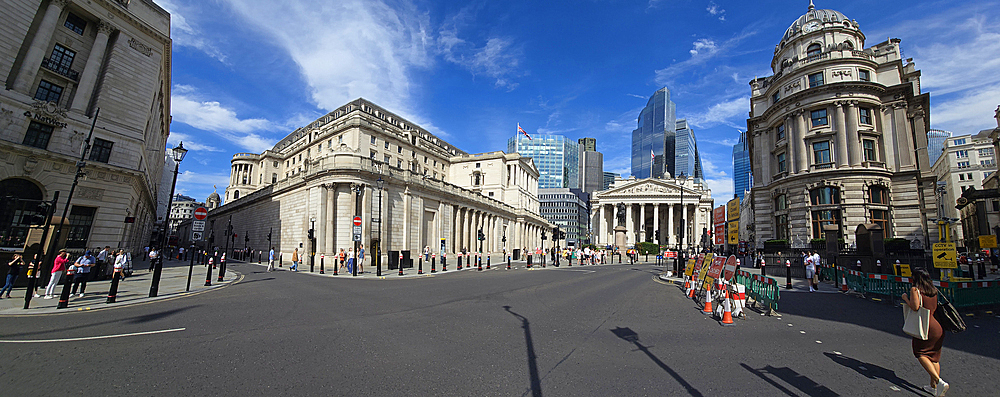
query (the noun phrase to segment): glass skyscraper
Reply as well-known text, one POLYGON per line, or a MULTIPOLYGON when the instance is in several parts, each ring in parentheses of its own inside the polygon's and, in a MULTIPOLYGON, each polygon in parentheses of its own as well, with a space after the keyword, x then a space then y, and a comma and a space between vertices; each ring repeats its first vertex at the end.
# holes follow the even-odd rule
POLYGON ((954 135, 951 132, 932 129, 927 132, 929 162, 932 167, 941 155, 944 148, 946 140, 954 135))
POLYGON ((639 179, 652 177, 675 176, 684 175, 700 180, 704 179, 694 132, 688 126, 685 119, 676 120, 676 106, 670 99, 670 91, 665 87, 655 92, 639 115, 636 129, 632 132, 631 174, 639 179))
POLYGON ((744 193, 749 190, 751 186, 749 146, 746 138, 746 132, 741 132, 738 143, 733 147, 733 180, 734 192, 740 199, 741 203, 744 197, 744 193))
POLYGON ((516 135, 508 140, 507 153, 515 153, 532 158, 540 174, 538 181, 540 189, 547 188, 568 188, 579 189, 580 178, 579 173, 579 144, 575 141, 559 135, 539 135, 530 140, 522 135, 516 135))

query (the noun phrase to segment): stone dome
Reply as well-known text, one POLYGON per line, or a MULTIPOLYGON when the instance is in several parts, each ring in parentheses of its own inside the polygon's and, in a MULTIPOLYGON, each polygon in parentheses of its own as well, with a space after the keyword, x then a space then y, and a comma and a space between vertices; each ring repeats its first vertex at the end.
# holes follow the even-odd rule
POLYGON ((210 201, 221 201, 221 197, 220 196, 217 192, 214 192, 209 195, 207 200, 210 201))
POLYGON ((785 42, 793 36, 802 30, 802 28, 808 21, 817 20, 824 22, 831 22, 850 21, 850 19, 842 13, 835 10, 823 9, 817 10, 811 0, 808 9, 808 10, 805 14, 801 16, 788 27, 781 41, 785 42))

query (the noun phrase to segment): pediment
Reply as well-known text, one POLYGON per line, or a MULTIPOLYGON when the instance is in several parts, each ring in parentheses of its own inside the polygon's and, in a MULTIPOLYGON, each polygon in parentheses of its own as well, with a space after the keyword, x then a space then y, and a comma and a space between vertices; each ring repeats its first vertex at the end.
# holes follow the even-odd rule
POLYGON ((690 188, 685 187, 659 179, 642 179, 603 192, 597 193, 598 198, 646 196, 678 194, 682 191, 686 195, 700 195, 703 193, 690 188))

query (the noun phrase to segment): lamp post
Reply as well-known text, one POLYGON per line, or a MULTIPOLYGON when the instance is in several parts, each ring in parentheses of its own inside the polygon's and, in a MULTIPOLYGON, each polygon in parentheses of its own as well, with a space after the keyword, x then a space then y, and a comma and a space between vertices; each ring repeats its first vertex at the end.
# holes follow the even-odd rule
MULTIPOLYGON (((166 247, 168 240, 169 215, 164 218, 161 254, 154 266, 154 272, 149 293, 149 297, 156 297, 158 293, 158 286, 161 276, 163 261, 163 257, 162 250, 166 247)), ((172 203, 180 162, 184 159, 188 150, 183 148, 182 141, 178 146, 174 147, 170 152, 173 160, 175 161, 175 168, 172 182, 170 195, 168 197, 167 214, 169 214, 169 210, 172 203)))
POLYGON ((372 257, 376 264, 377 276, 381 277, 381 264, 382 244, 381 246, 382 238, 382 224, 381 220, 382 204, 382 192, 385 182, 380 175, 376 182, 379 192, 378 203, 378 238, 375 244, 369 244, 374 250, 372 257))
POLYGON ((315 216, 310 219, 311 224, 308 233, 308 237, 310 244, 310 273, 314 273, 315 263, 315 252, 316 248, 315 227, 315 216))
MULTIPOLYGON (((359 183, 351 185, 356 195, 355 200, 355 216, 360 216, 362 211, 361 204, 362 195, 365 189, 365 185, 359 183)), ((354 241, 353 258, 352 276, 356 277, 359 266, 358 258, 359 246, 361 239, 361 234, 352 236, 354 241)))

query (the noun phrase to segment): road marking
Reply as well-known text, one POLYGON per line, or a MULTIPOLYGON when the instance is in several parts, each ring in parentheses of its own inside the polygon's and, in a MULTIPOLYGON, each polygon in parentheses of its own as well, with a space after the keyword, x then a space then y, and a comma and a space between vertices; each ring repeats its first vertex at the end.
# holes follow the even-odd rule
POLYGON ((148 331, 132 333, 112 335, 95 336, 74 338, 54 339, 30 340, 0 340, 0 343, 41 343, 62 342, 83 341, 88 340, 107 339, 133 336, 157 334, 164 333, 182 331, 187 329, 185 328, 177 328, 175 329, 171 329, 152 331, 148 331))
POLYGON ((597 272, 593 270, 589 270, 567 269, 555 269, 558 270, 564 271, 581 272, 592 273, 597 272))

